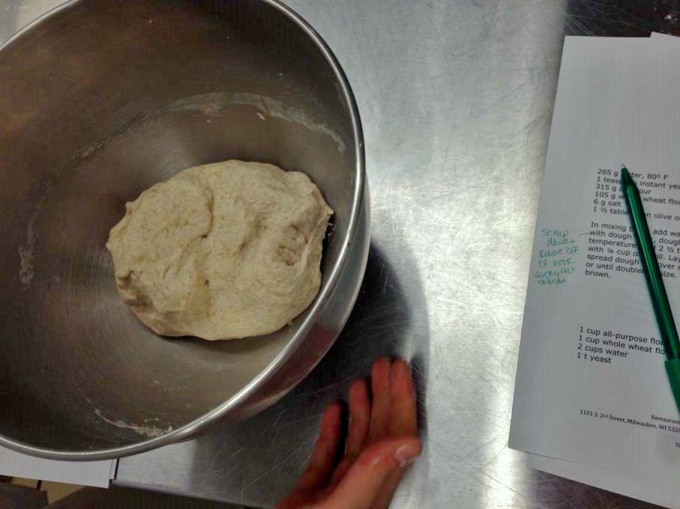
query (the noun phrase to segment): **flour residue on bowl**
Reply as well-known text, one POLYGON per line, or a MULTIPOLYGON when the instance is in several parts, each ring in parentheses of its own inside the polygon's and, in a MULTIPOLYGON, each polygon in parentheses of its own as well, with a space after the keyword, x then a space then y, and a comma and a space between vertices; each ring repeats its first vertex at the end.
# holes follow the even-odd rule
POLYGON ((174 102, 166 109, 173 112, 182 111, 197 111, 208 117, 220 117, 223 110, 230 106, 236 105, 251 106, 258 110, 258 119, 275 118, 302 125, 310 130, 330 137, 337 145, 339 152, 345 152, 346 146, 342 139, 331 129, 325 124, 315 121, 305 111, 288 105, 278 100, 269 97, 251 93, 238 93, 217 92, 213 93, 203 94, 188 97, 174 102))
POLYGON ((19 263, 19 269, 18 276, 24 290, 29 289, 35 274, 34 254, 36 243, 36 239, 35 226, 42 209, 50 195, 54 184, 52 180, 48 179, 45 183, 43 191, 31 216, 26 225, 26 235, 24 243, 18 247, 19 263))
POLYGON ((35 224, 44 201, 45 196, 42 197, 36 210, 27 223, 26 232, 26 238, 24 243, 18 247, 19 261, 20 263, 18 277, 25 291, 29 288, 34 277, 34 252, 36 241, 35 228, 35 224))
POLYGON ((34 226, 36 215, 28 222, 26 243, 18 247, 18 251, 20 259, 19 278, 25 290, 29 287, 34 276, 33 267, 34 269, 34 257, 33 253, 35 245, 35 239, 34 226))
POLYGON ((109 424, 117 427, 121 429, 131 430, 140 435, 142 435, 148 438, 155 438, 173 431, 173 427, 169 426, 165 429, 153 426, 150 425, 151 419, 145 419, 145 425, 141 426, 141 425, 130 424, 119 420, 114 421, 106 418, 100 410, 95 408, 94 413, 101 419, 109 424))

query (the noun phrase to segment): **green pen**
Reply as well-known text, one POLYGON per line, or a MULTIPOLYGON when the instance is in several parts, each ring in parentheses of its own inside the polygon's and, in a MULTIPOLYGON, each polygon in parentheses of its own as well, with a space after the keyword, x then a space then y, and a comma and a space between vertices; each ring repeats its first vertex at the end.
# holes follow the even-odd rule
POLYGON ((637 187, 627 168, 623 166, 621 172, 621 186, 631 220, 633 225, 633 229, 653 306, 663 342, 667 358, 665 362, 666 370, 674 397, 680 411, 680 341, 658 263, 640 195, 637 187))

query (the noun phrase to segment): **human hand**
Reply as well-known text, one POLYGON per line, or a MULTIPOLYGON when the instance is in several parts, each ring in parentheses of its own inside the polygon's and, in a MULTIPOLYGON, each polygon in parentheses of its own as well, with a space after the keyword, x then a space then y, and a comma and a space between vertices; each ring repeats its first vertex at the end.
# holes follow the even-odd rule
POLYGON ((349 406, 350 420, 345 450, 340 462, 336 464, 341 440, 341 417, 342 409, 339 403, 333 403, 326 410, 322 420, 320 434, 307 469, 298 482, 292 494, 279 505, 277 509, 387 509, 406 467, 420 455, 422 447, 417 428, 416 393, 408 364, 402 360, 391 361, 387 358, 380 358, 373 364, 370 391, 368 381, 363 379, 354 382, 349 391, 349 406))

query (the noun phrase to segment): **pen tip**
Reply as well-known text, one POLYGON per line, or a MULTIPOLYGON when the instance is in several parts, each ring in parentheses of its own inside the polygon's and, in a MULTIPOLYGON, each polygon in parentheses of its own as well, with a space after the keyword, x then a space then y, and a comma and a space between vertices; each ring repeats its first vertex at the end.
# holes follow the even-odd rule
POLYGON ((634 182, 626 166, 622 166, 621 171, 622 184, 625 185, 634 185, 634 182))

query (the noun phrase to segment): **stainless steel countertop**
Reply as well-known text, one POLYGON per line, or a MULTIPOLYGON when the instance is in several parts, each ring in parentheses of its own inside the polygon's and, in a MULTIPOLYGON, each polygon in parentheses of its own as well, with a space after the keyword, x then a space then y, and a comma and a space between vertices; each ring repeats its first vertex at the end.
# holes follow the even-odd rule
MULTIPOLYGON (((309 378, 273 408, 246 422, 185 443, 120 460, 116 483, 258 506, 270 506, 287 492, 302 469, 316 436, 320 415, 325 404, 343 394, 352 379, 366 374, 378 355, 395 354, 412 359, 421 394, 421 421, 427 449, 398 493, 394 508, 540 508, 644 507, 638 502, 526 468, 524 455, 507 448, 516 363, 536 212, 564 34, 645 36, 651 31, 680 29, 679 13, 664 11, 665 0, 626 2, 594 0, 289 0, 289 4, 309 20, 335 51, 356 93, 365 129, 373 219, 372 251, 363 290, 350 321, 336 345, 309 378)), ((0 41, 59 0, 55 0, 5 0, 0 7, 0 41)))

